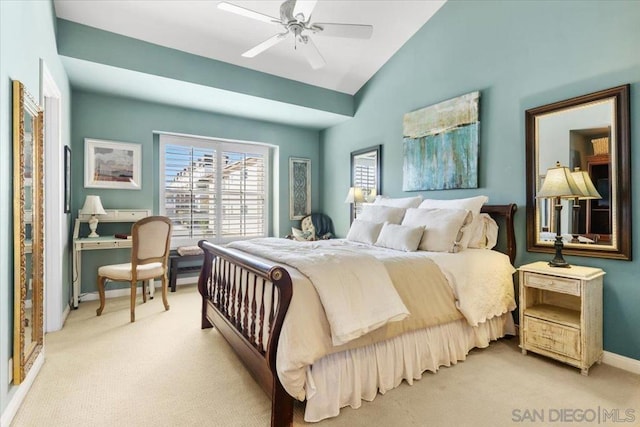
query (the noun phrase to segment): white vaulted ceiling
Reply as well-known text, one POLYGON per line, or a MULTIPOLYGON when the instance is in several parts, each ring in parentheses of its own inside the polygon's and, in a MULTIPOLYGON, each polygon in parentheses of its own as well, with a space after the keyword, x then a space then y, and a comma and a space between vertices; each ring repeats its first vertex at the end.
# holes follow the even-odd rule
MULTIPOLYGON (((369 40, 345 39, 314 35, 313 40, 326 60, 326 66, 318 70, 313 70, 299 51, 294 48, 293 37, 253 58, 243 58, 242 53, 280 31, 281 27, 254 20, 218 9, 218 0, 54 0, 55 11, 58 18, 162 46, 349 95, 356 93, 412 35, 422 27, 444 3, 444 1, 362 0, 318 0, 312 15, 312 22, 354 23, 374 25, 373 36, 369 40)), ((94 70, 89 74, 74 61, 66 61, 72 86, 106 91, 104 84, 114 84, 101 81, 100 73, 94 70)), ((281 1, 229 1, 234 4, 278 18, 281 1)), ((148 98, 143 92, 145 85, 138 85, 138 95, 134 86, 128 90, 129 96, 148 98)))

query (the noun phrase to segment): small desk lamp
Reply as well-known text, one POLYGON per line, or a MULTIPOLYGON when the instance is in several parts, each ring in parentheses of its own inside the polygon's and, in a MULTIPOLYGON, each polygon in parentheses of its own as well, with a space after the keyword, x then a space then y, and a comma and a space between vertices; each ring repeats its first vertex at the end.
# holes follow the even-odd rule
POLYGON ((89 227, 91 232, 88 237, 100 237, 96 232, 97 226, 99 221, 96 215, 105 215, 106 213, 101 203, 100 197, 96 195, 87 195, 83 206, 80 213, 84 214, 91 215, 91 217, 88 221, 89 227))
POLYGON ((561 233, 561 211, 562 209, 561 198, 570 198, 583 197, 583 193, 575 182, 568 167, 561 166, 560 162, 556 162, 556 167, 549 168, 541 188, 535 198, 547 198, 555 200, 556 229, 555 256, 548 264, 553 267, 563 267, 567 268, 571 266, 564 260, 562 255, 563 241, 561 233))
POLYGON ((344 202, 345 203, 353 204, 354 214, 354 219, 356 216, 357 204, 365 201, 361 187, 350 187, 349 191, 346 198, 344 202))
POLYGON ((579 243, 578 235, 579 233, 578 227, 580 206, 579 200, 593 200, 602 198, 595 187, 587 171, 581 170, 577 166, 571 174, 576 184, 583 194, 583 196, 575 197, 573 201, 572 236, 571 243, 579 243))

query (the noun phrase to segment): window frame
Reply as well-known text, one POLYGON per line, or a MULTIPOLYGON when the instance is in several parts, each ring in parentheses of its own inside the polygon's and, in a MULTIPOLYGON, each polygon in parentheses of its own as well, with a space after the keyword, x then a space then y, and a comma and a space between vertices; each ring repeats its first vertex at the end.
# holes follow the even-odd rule
MULTIPOLYGON (((248 153, 260 154, 264 156, 264 185, 263 189, 264 199, 264 216, 262 220, 263 233, 259 235, 245 236, 238 235, 232 236, 222 236, 222 220, 223 208, 222 203, 216 203, 214 215, 218 218, 215 228, 215 235, 206 238, 209 242, 221 244, 236 240, 242 240, 260 237, 267 237, 269 233, 268 227, 270 219, 270 210, 271 202, 270 198, 272 183, 270 168, 272 152, 272 147, 263 143, 216 138, 165 133, 159 133, 159 166, 158 175, 159 179, 158 198, 158 211, 160 215, 167 215, 165 183, 166 175, 166 161, 165 157, 167 145, 173 145, 215 150, 215 178, 216 184, 215 191, 217 200, 221 201, 223 193, 222 179, 223 163, 223 153, 227 152, 248 153)), ((184 237, 172 236, 171 243, 172 248, 183 246, 195 245, 202 237, 196 236, 184 237)))

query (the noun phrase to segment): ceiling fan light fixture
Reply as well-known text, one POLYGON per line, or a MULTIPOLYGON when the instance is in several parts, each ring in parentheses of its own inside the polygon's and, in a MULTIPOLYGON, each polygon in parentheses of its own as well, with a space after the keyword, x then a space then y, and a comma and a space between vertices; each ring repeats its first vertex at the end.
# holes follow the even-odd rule
POLYGON ((371 37, 373 29, 371 25, 329 23, 316 23, 310 24, 311 15, 318 0, 285 0, 280 7, 280 19, 273 18, 267 15, 257 12, 226 2, 219 2, 218 8, 246 17, 273 24, 280 24, 287 31, 275 35, 242 54, 243 57, 254 57, 282 41, 290 32, 294 36, 294 49, 297 49, 297 42, 301 43, 303 53, 312 68, 317 69, 323 67, 326 63, 320 52, 311 38, 303 33, 306 31, 311 33, 337 37, 366 39, 371 37))

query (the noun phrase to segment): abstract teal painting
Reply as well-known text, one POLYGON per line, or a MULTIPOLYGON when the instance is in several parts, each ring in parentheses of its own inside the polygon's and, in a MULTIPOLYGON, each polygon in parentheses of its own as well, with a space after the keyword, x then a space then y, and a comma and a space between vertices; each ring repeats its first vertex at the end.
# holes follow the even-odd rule
POLYGON ((479 102, 480 92, 476 91, 452 99, 405 114, 403 120, 403 191, 436 190, 474 188, 478 187, 479 102))

